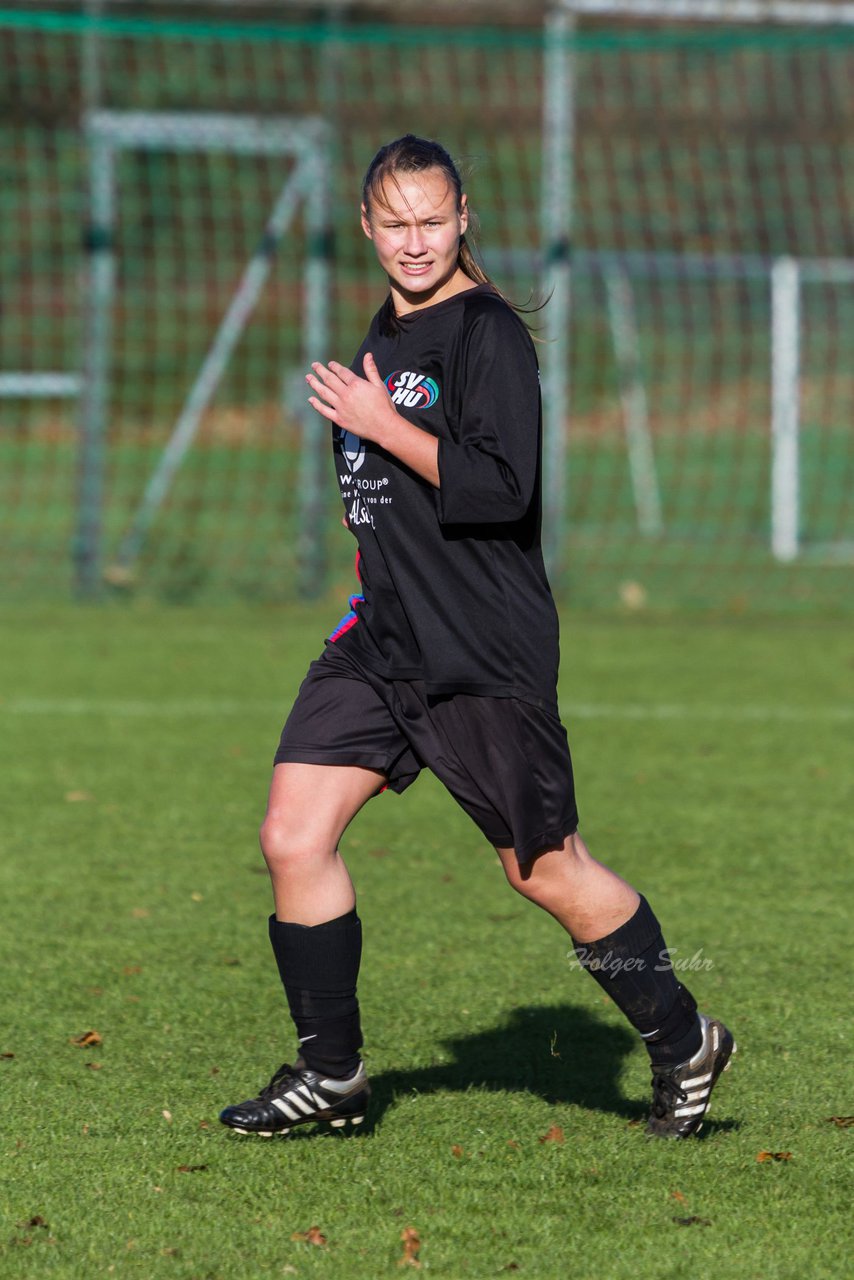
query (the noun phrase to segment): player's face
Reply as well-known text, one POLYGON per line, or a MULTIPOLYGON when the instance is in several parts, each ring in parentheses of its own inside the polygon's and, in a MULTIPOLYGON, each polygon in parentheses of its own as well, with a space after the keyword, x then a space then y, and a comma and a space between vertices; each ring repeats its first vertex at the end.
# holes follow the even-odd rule
POLYGON ((374 201, 369 210, 362 206, 362 224, 365 234, 372 240, 379 262, 387 274, 398 314, 425 307, 472 286, 472 281, 457 266, 460 239, 469 224, 465 195, 458 206, 455 190, 441 168, 431 168, 416 174, 398 174, 384 182, 381 200, 374 201))

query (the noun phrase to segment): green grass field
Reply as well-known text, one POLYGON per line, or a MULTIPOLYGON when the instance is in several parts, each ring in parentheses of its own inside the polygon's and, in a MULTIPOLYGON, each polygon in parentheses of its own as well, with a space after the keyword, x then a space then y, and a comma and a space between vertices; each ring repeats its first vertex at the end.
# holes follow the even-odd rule
POLYGON ((376 1107, 363 1134, 268 1141, 238 1138, 218 1125, 218 1109, 255 1091, 294 1047, 265 934, 270 897, 255 839, 280 721, 336 610, 191 609, 138 604, 127 609, 21 608, 4 616, 0 752, 3 801, 2 932, 0 1278, 101 1276, 219 1280, 315 1275, 341 1280, 408 1275, 402 1232, 416 1231, 421 1272, 449 1278, 508 1275, 626 1280, 692 1277, 837 1277, 850 1248, 850 1061, 843 1037, 847 997, 851 750, 851 636, 844 623, 565 615, 561 701, 574 752, 583 829, 590 846, 650 896, 700 1004, 730 1022, 740 1046, 700 1140, 651 1144, 642 1135, 649 1088, 645 1054, 590 978, 572 969, 558 926, 508 890, 477 832, 432 779, 370 802, 345 838, 367 939, 360 994, 376 1107), (316 1226, 325 1243, 298 1240, 316 1226), (97 1031, 101 1044, 72 1043, 97 1031))

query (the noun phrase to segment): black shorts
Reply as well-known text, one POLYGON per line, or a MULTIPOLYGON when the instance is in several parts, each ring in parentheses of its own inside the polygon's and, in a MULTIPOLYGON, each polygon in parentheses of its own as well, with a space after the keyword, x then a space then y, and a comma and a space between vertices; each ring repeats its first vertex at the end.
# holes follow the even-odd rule
POLYGON ((571 759, 566 734, 557 715, 515 698, 486 697, 462 693, 428 698, 421 681, 387 680, 362 667, 344 648, 331 643, 311 665, 281 735, 275 761, 358 766, 380 770, 392 791, 403 792, 426 766, 438 777, 492 845, 514 849, 520 864, 529 861, 537 852, 560 845, 578 826, 571 759))

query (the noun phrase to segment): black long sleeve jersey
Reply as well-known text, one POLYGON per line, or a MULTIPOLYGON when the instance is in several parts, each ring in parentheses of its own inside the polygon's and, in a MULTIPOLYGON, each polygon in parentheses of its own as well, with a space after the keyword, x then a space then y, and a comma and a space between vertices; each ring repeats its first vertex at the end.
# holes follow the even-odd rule
POLYGON ((557 711, 558 621, 541 554, 541 419, 538 366, 531 337, 515 313, 489 285, 480 285, 403 318, 395 336, 385 332, 378 313, 351 367, 361 376, 363 353, 372 352, 397 412, 438 439, 438 490, 383 449, 338 428, 333 429, 334 461, 349 524, 358 541, 363 600, 356 598, 350 626, 339 628, 337 641, 369 669, 386 678, 424 680, 428 694, 468 693, 521 699, 557 711))

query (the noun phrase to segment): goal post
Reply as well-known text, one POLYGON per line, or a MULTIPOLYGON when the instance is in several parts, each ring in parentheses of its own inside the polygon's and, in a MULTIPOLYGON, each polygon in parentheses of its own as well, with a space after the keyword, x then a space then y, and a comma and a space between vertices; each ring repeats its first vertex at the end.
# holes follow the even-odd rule
MULTIPOLYGON (((122 112, 98 110, 88 114, 84 123, 90 158, 90 221, 87 242, 89 267, 85 303, 78 536, 76 546, 78 592, 84 596, 97 595, 104 577, 114 585, 128 584, 148 533, 197 434, 201 422, 266 283, 277 249, 301 206, 305 209, 308 247, 303 274, 303 359, 306 367, 326 352, 329 299, 328 261, 329 177, 327 165, 328 129, 321 118, 269 118, 211 113, 122 112), (117 211, 116 157, 122 152, 141 150, 173 152, 205 151, 288 159, 294 164, 275 201, 259 241, 236 287, 113 561, 105 566, 102 534, 111 323, 111 313, 116 293, 114 233, 117 211)), ((307 429, 303 413, 299 579, 301 593, 309 596, 320 577, 323 541, 319 460, 323 453, 320 434, 307 429)))
POLYGON ((628 456, 639 530, 648 535, 662 532, 663 522, 647 408, 643 363, 636 335, 631 272, 639 269, 641 277, 697 273, 713 280, 760 278, 765 282, 768 300, 769 392, 769 547, 774 559, 785 564, 797 559, 802 550, 801 507, 800 412, 802 288, 806 281, 842 285, 854 282, 854 260, 830 260, 788 252, 771 255, 716 253, 713 247, 702 255, 656 251, 634 256, 601 248, 593 255, 570 246, 575 223, 575 152, 585 143, 576 108, 579 19, 588 18, 677 22, 684 33, 704 24, 732 25, 759 24, 821 28, 854 26, 854 4, 811 0, 553 0, 545 25, 543 144, 543 228, 544 294, 552 297, 546 326, 551 348, 544 357, 544 390, 550 398, 545 416, 546 518, 554 532, 549 544, 553 567, 559 571, 559 548, 564 546, 573 483, 566 470, 567 432, 572 433, 571 382, 570 375, 573 283, 591 272, 601 274, 614 347, 628 456))

